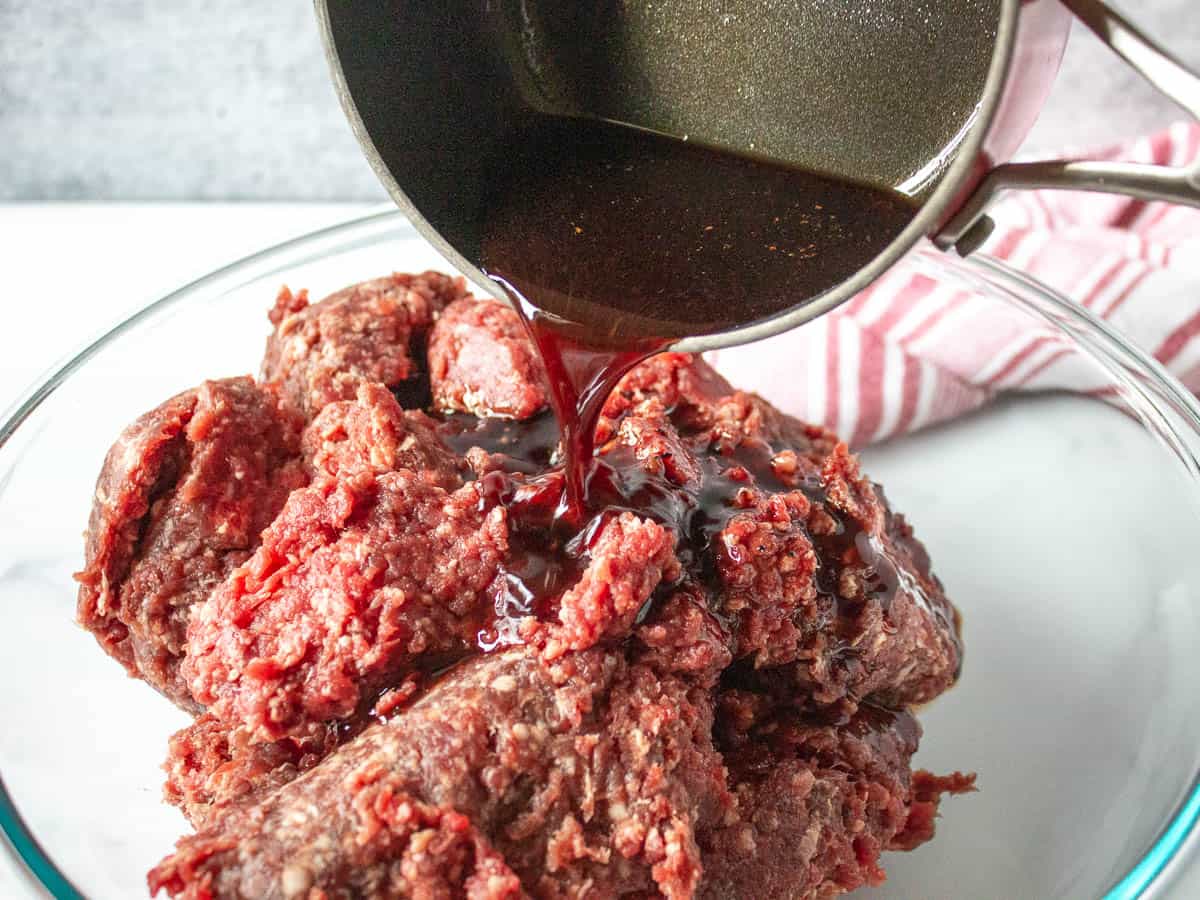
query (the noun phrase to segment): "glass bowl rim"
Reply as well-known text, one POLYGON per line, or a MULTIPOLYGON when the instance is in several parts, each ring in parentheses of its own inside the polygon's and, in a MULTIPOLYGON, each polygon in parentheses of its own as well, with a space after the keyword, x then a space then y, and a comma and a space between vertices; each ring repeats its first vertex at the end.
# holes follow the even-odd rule
MULTIPOLYGON (((21 426, 67 379, 98 353, 132 329, 200 293, 222 293, 327 255, 332 250, 344 252, 394 234, 394 226, 406 227, 412 239, 424 240, 402 212, 388 206, 345 218, 326 227, 306 232, 246 255, 189 282, 141 308, 52 367, 0 416, 0 455, 21 426)), ((1039 280, 996 259, 979 254, 962 260, 925 245, 918 245, 900 264, 915 258, 943 266, 972 269, 975 276, 989 275, 1008 285, 1004 298, 1065 331, 1105 364, 1144 373, 1163 399, 1150 396, 1137 384, 1128 384, 1158 410, 1165 401, 1200 436, 1200 402, 1154 358, 1130 342, 1114 327, 1039 280)), ((1133 900, 1158 892, 1168 871, 1178 871, 1199 855, 1195 851, 1200 842, 1200 773, 1195 773, 1186 794, 1142 858, 1107 891, 1101 900, 1133 900)), ((86 896, 57 866, 23 819, 0 774, 0 843, 30 878, 30 884, 49 893, 55 900, 85 900, 86 896)))

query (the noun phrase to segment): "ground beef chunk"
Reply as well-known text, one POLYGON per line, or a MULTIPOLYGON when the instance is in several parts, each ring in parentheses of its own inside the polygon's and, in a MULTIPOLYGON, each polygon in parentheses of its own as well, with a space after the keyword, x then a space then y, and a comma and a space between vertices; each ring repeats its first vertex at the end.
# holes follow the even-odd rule
POLYGON ((652 356, 625 375, 606 402, 597 429, 596 440, 599 445, 610 439, 624 416, 645 410, 645 404, 651 400, 657 408, 668 410, 677 427, 685 433, 711 428, 714 420, 714 402, 733 391, 732 387, 702 359, 691 354, 671 352, 652 356))
POLYGON ((880 489, 861 474, 856 458, 829 432, 784 416, 759 397, 729 389, 691 356, 665 353, 636 368, 608 401, 609 437, 598 456, 612 468, 615 504, 646 507, 680 538, 676 553, 689 580, 694 581, 727 627, 737 667, 753 674, 760 688, 795 697, 803 706, 835 706, 848 716, 864 698, 890 706, 927 702, 955 682, 961 662, 958 616, 930 569, 927 555, 902 517, 893 514, 880 489), (644 474, 631 478, 634 465, 644 474))
POLYGON ((466 412, 483 417, 530 418, 548 405, 541 365, 516 312, 500 302, 464 300, 449 305, 430 333, 428 356, 434 404, 442 410, 466 412))
POLYGON ((364 697, 381 689, 424 654, 438 654, 469 646, 492 608, 489 590, 498 575, 507 544, 505 513, 499 506, 487 511, 477 482, 450 493, 409 469, 368 478, 323 481, 293 493, 275 521, 264 533, 262 547, 195 611, 188 633, 188 659, 183 670, 194 696, 225 720, 246 725, 259 741, 308 736, 329 720, 352 715, 364 697))
POLYGON ((909 761, 917 746, 921 730, 911 714, 864 706, 846 725, 827 725, 805 719, 793 710, 773 708, 760 697, 732 692, 720 700, 717 728, 737 805, 720 826, 699 836, 706 871, 700 896, 717 900, 734 897, 824 898, 885 880, 879 853, 889 849, 909 849, 930 836, 940 792, 970 790, 973 779, 959 775, 937 780, 925 773, 910 778, 909 761))
POLYGON ((765 667, 796 660, 806 633, 821 635, 832 614, 833 601, 820 596, 816 583, 818 559, 806 527, 813 506, 800 491, 769 495, 754 495, 751 504, 734 515, 716 538, 716 565, 722 585, 717 609, 736 623, 736 652, 739 657, 750 657, 755 665, 765 667))
MULTIPOLYGON (((182 900, 217 900, 224 897, 252 900, 300 900, 304 898, 380 898, 480 898, 484 900, 514 900, 525 897, 519 880, 469 818, 454 811, 426 804, 399 789, 387 775, 375 779, 369 774, 349 786, 354 824, 316 820, 317 827, 326 832, 300 853, 296 861, 258 858, 242 872, 226 868, 231 837, 196 838, 149 873, 148 882, 151 892, 165 891, 182 900), (348 828, 336 844, 332 828, 348 828)), ((303 814, 292 810, 293 819, 303 814)), ((272 820, 267 827, 280 825, 272 820)))
POLYGON ((552 659, 569 651, 586 649, 605 639, 625 636, 652 593, 662 582, 675 582, 681 571, 673 552, 675 536, 659 525, 626 512, 606 519, 597 527, 588 545, 588 563, 578 581, 566 590, 559 602, 558 621, 541 629, 546 657, 552 659))
POLYGON ((285 739, 270 743, 254 743, 246 728, 231 728, 211 714, 205 714, 169 738, 164 797, 167 802, 180 808, 195 827, 202 827, 232 805, 250 803, 274 791, 317 763, 340 743, 339 728, 331 727, 307 740, 285 739))
POLYGON ((826 458, 816 482, 818 502, 799 491, 753 495, 747 507, 735 514, 717 537, 718 610, 735 621, 736 653, 764 672, 761 680, 820 704, 843 704, 849 713, 863 697, 895 706, 929 701, 955 682, 961 661, 957 617, 940 584, 920 562, 924 552, 901 518, 892 515, 869 481, 861 476, 856 460, 840 445, 826 458))
POLYGON ((243 377, 209 382, 177 396, 137 420, 124 431, 107 455, 98 481, 87 533, 85 567, 76 577, 79 582, 78 617, 106 651, 139 677, 185 708, 198 709, 179 674, 189 613, 257 546, 261 530, 273 519, 290 491, 307 481, 299 459, 299 423, 280 410, 274 393, 243 377))
POLYGON ((924 770, 913 771, 910 795, 910 806, 904 829, 892 838, 887 848, 891 850, 910 851, 933 839, 940 803, 945 796, 969 793, 976 790, 976 775, 954 772, 946 776, 938 776, 924 770))
POLYGON ((421 374, 411 352, 414 339, 420 342, 438 313, 449 303, 467 295, 466 280, 433 272, 397 274, 353 285, 311 305, 305 291, 295 295, 283 288, 269 317, 276 328, 268 340, 262 367, 262 380, 279 385, 286 405, 309 419, 329 402, 353 399, 362 382, 377 382, 394 389, 421 374))
POLYGON ((961 663, 960 622, 919 540, 833 433, 784 416, 760 397, 734 390, 696 356, 661 353, 630 371, 606 402, 581 509, 566 509, 558 436, 529 340, 507 306, 463 298, 463 282, 429 273, 360 284, 317 304, 283 293, 260 385, 246 378, 205 384, 142 417, 111 451, 97 490, 80 593, 80 618, 117 659, 200 716, 170 740, 165 795, 200 829, 150 874, 150 888, 186 898, 639 898, 824 898, 883 880, 879 854, 930 840, 942 795, 972 789, 972 776, 911 772, 920 731, 908 710, 953 685, 961 663))
POLYGON ((267 743, 256 741, 253 732, 244 726, 231 726, 210 713, 199 716, 192 724, 173 735, 168 741, 168 755, 162 767, 167 774, 163 798, 170 804, 178 807, 196 828, 203 827, 234 805, 246 805, 261 799, 309 769, 373 723, 390 718, 421 694, 436 672, 413 671, 376 696, 372 703, 364 703, 348 718, 329 723, 322 729, 313 729, 304 738, 285 738, 267 743))
POLYGON ((177 897, 252 898, 303 896, 312 889, 346 897, 451 896, 506 897, 519 895, 511 871, 534 897, 656 895, 682 899, 694 895, 702 874, 696 835, 721 823, 732 809, 722 763, 712 744, 713 719, 707 693, 596 650, 548 663, 529 650, 517 649, 464 663, 395 720, 371 727, 313 769, 255 805, 234 807, 198 835, 181 839, 178 849, 152 872, 150 882, 177 897), (464 846, 449 856, 426 849, 446 841, 446 816, 464 846))
POLYGON ((243 898, 305 896, 314 889, 345 897, 454 896, 477 889, 479 897, 664 896, 818 898, 883 880, 878 857, 886 849, 909 848, 931 836, 939 795, 971 789, 970 777, 910 776, 909 763, 920 732, 911 715, 865 706, 845 725, 822 724, 759 695, 733 690, 720 693, 715 723, 709 692, 596 649, 550 663, 525 648, 464 662, 421 699, 393 720, 372 726, 308 772, 254 803, 230 806, 153 870, 149 883, 177 897, 243 898), (454 853, 429 849, 447 843, 454 853))
POLYGON ((961 663, 958 618, 940 583, 930 572, 927 554, 902 517, 893 514, 879 488, 861 474, 856 458, 827 430, 788 418, 755 395, 734 391, 686 354, 662 354, 634 369, 608 400, 608 439, 599 456, 620 473, 635 463, 651 478, 649 486, 625 477, 627 486, 615 502, 648 502, 683 541, 677 552, 687 571, 709 596, 713 610, 727 623, 738 667, 755 671, 761 688, 790 694, 809 706, 837 706, 848 716, 863 699, 894 706, 926 702, 954 683, 961 663), (696 545, 711 535, 708 550, 696 545))
POLYGON ((677 486, 696 490, 700 488, 703 477, 703 467, 694 450, 682 439, 657 400, 649 400, 642 404, 642 409, 636 414, 631 414, 622 419, 617 429, 615 441, 627 449, 644 470, 677 486))
POLYGON ((710 608, 704 596, 693 587, 684 587, 671 593, 651 610, 645 619, 634 630, 634 654, 638 661, 663 674, 676 674, 706 688, 713 686, 732 660, 728 627, 710 608))
POLYGON ((357 473, 379 474, 403 468, 426 474, 434 483, 451 490, 461 485, 460 471, 464 468, 439 440, 434 421, 421 411, 403 410, 390 391, 378 383, 364 383, 359 386, 355 400, 334 402, 325 406, 305 430, 302 443, 306 465, 313 476, 350 477, 357 473))
MULTIPOLYGON (((714 447, 725 454, 731 454, 744 447, 763 448, 778 446, 811 465, 820 466, 823 460, 832 453, 840 442, 834 433, 821 426, 803 423, 780 412, 759 396, 741 391, 733 391, 712 403, 710 431, 714 447)), ((781 478, 786 470, 776 472, 781 478)), ((777 462, 773 468, 781 468, 777 462)))

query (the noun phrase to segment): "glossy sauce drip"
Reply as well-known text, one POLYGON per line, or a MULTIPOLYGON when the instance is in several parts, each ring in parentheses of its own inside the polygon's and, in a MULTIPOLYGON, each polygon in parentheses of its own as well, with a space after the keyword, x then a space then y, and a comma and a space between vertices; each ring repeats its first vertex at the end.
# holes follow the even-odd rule
POLYGON ((591 346, 571 336, 556 325, 555 320, 526 305, 524 319, 540 355, 547 377, 553 409, 559 424, 566 476, 565 492, 557 513, 569 521, 580 521, 595 504, 587 490, 595 453, 594 434, 601 412, 608 397, 628 371, 651 354, 666 347, 670 341, 644 338, 630 339, 627 346, 620 350, 591 346))
POLYGON ((606 397, 632 365, 684 337, 713 333, 763 319, 804 304, 848 278, 885 248, 912 219, 916 209, 899 194, 606 122, 562 117, 532 116, 487 164, 491 194, 485 198, 479 257, 483 270, 506 290, 541 353, 561 431, 567 477, 559 515, 579 524, 597 504, 585 491, 593 461, 592 433, 606 397))
POLYGON ((465 413, 456 413, 442 416, 439 434, 444 444, 458 456, 465 456, 470 449, 476 447, 499 457, 498 461, 507 471, 539 474, 546 471, 557 461, 559 437, 558 423, 552 411, 545 411, 531 419, 523 421, 500 418, 481 418, 465 413))
MULTIPOLYGON (((560 506, 564 482, 552 417, 545 413, 526 422, 476 418, 462 413, 445 417, 439 430, 445 443, 460 454, 477 447, 488 455, 490 469, 479 477, 487 505, 502 505, 508 510, 510 553, 504 585, 496 600, 494 621, 478 635, 481 648, 488 650, 520 642, 516 624, 524 617, 554 618, 560 595, 578 579, 588 563, 588 549, 608 518, 627 510, 671 529, 677 537, 675 552, 684 570, 678 582, 661 585, 639 618, 646 616, 654 604, 686 582, 715 597, 722 589, 717 568, 716 536, 757 497, 797 490, 825 513, 833 527, 819 533, 800 523, 817 556, 816 590, 829 601, 834 632, 850 631, 866 600, 877 600, 886 612, 898 590, 908 593, 943 617, 945 612, 924 598, 924 590, 890 548, 830 502, 823 482, 815 471, 783 477, 777 471, 778 450, 801 446, 804 440, 784 437, 779 448, 750 440, 731 449, 705 432, 691 434, 683 424, 675 422, 685 446, 699 462, 700 478, 682 485, 642 464, 633 448, 614 439, 596 450, 583 488, 591 514, 582 523, 563 517, 560 506), (846 567, 866 567, 867 598, 850 602, 839 595, 836 579, 846 567)), ((931 578, 923 548, 905 537, 903 526, 888 513, 886 530, 893 544, 912 557, 913 567, 921 576, 931 578)))

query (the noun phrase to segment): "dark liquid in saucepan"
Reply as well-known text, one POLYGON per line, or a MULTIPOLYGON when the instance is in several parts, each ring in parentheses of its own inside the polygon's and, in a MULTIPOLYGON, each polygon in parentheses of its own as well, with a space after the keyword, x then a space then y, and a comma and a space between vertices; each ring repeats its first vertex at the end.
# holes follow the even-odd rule
POLYGON ((503 154, 491 160, 481 242, 481 268, 505 287, 522 312, 545 365, 562 435, 567 471, 563 515, 578 522, 586 510, 594 425, 607 396, 625 372, 642 359, 684 337, 723 331, 800 306, 845 280, 885 248, 913 218, 916 208, 895 192, 844 181, 618 125, 583 119, 541 117, 514 133, 503 154))

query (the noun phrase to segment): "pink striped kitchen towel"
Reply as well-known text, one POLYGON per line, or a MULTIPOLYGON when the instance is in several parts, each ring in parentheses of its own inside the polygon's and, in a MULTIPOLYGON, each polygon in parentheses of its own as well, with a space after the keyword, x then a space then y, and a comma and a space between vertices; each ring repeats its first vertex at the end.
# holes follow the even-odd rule
MULTIPOLYGON (((918 429, 979 407, 1001 392, 1053 390, 1102 391, 1099 372, 1074 352, 1058 330, 1009 305, 977 296, 960 284, 928 277, 919 261, 904 263, 839 309, 796 330, 752 345, 714 352, 709 357, 732 382, 765 395, 790 414, 826 424, 856 447, 918 429)), ((1200 210, 1109 195, 1037 190, 1009 194, 991 211, 998 227, 982 250, 1052 286, 1107 321, 1142 348, 1152 353, 1192 391, 1200 391, 1200 210)), ((1183 165, 1200 156, 1200 125, 1182 122, 1162 132, 1088 157, 1183 165)))

